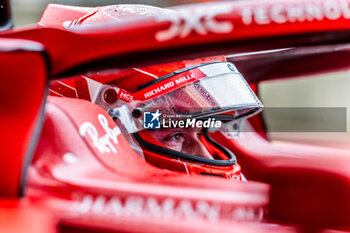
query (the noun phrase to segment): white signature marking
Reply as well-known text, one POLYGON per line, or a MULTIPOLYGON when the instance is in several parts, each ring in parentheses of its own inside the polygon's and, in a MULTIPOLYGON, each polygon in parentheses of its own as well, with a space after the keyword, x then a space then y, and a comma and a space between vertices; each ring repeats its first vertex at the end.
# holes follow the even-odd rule
POLYGON ((98 119, 106 134, 100 137, 99 136, 96 127, 90 122, 84 122, 80 127, 79 132, 82 137, 86 137, 86 135, 90 135, 89 136, 92 140, 93 144, 102 154, 106 152, 108 153, 111 152, 116 154, 118 152, 115 146, 118 142, 118 136, 121 132, 119 128, 117 126, 112 129, 108 127, 108 122, 106 118, 103 114, 99 114, 98 119))

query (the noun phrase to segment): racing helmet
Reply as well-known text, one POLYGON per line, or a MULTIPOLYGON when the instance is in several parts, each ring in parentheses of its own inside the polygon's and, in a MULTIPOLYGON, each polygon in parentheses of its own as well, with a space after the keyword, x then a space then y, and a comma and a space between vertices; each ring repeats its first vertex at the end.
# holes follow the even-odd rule
POLYGON ((215 131, 225 131, 230 132, 232 125, 261 111, 263 106, 235 66, 226 60, 224 56, 216 56, 191 60, 187 60, 165 64, 119 71, 111 71, 91 73, 81 78, 86 80, 90 94, 90 100, 105 109, 116 122, 133 148, 148 162, 160 168, 192 174, 213 175, 241 181, 241 170, 234 154, 211 137, 211 133, 215 131), (193 132, 197 137, 193 145, 186 145, 193 150, 176 150, 168 147, 156 136, 161 132, 180 129, 184 132, 193 132), (193 151, 192 155, 187 151, 193 151))

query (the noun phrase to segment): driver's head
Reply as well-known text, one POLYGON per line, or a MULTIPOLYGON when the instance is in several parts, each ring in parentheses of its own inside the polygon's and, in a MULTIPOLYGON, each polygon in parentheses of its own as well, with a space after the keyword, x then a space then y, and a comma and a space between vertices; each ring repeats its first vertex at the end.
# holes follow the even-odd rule
POLYGON ((240 179, 240 168, 233 153, 212 139, 211 132, 227 130, 227 125, 257 113, 262 109, 262 105, 236 68, 232 63, 227 62, 224 56, 216 56, 170 63, 121 71, 93 74, 85 79, 92 79, 96 82, 101 82, 98 92, 92 95, 92 101, 103 107, 113 117, 133 146, 145 160, 161 168, 199 174, 214 175, 232 178, 240 179))

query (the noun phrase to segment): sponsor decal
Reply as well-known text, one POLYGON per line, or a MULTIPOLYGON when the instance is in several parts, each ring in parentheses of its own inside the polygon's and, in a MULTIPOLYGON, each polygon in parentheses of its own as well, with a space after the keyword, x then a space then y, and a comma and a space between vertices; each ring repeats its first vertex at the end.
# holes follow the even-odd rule
POLYGON ((171 81, 167 83, 156 88, 155 88, 152 90, 144 94, 144 96, 146 99, 158 94, 170 88, 175 86, 175 85, 174 81, 171 81))
POLYGON ((199 218, 211 220, 216 220, 219 218, 220 210, 220 205, 216 204, 210 204, 201 200, 193 204, 191 201, 185 200, 177 201, 171 198, 167 198, 161 201, 151 197, 145 198, 137 196, 132 196, 126 197, 124 201, 117 197, 113 197, 108 200, 104 195, 100 195, 95 198, 90 195, 86 195, 81 202, 75 203, 75 211, 79 213, 90 213, 104 215, 104 216, 110 214, 117 216, 131 216, 140 217, 145 216, 169 218, 173 219, 176 218, 184 218, 188 219, 199 218))
POLYGON ((239 175, 235 174, 229 174, 227 177, 228 179, 237 181, 241 181, 242 179, 240 173, 239 175))
POLYGON ((99 122, 102 127, 105 131, 106 133, 102 136, 100 137, 96 128, 91 122, 84 122, 80 127, 79 132, 82 137, 86 137, 89 136, 92 141, 94 147, 96 147, 103 155, 106 151, 108 153, 112 153, 116 154, 118 152, 115 146, 116 145, 118 144, 118 136, 121 132, 119 128, 119 127, 116 126, 112 129, 109 127, 107 118, 102 114, 99 114, 98 117, 99 122))
POLYGON ((144 93, 144 98, 147 99, 154 96, 166 91, 167 90, 177 86, 180 85, 184 84, 186 82, 190 82, 196 77, 190 73, 188 73, 186 74, 168 82, 153 89, 144 93))
POLYGON ((193 9, 183 9, 176 12, 170 12, 164 13, 158 16, 157 19, 158 22, 166 22, 170 21, 171 25, 167 29, 157 32, 155 36, 158 41, 164 41, 173 39, 177 37, 184 38, 191 34, 189 33, 195 32, 201 35, 205 35, 209 33, 227 33, 233 31, 234 25, 229 21, 219 20, 221 21, 216 20, 216 16, 223 14, 227 14, 231 12, 231 8, 226 6, 214 6, 209 8, 207 7, 200 7, 193 9))
POLYGON ((95 14, 100 10, 98 9, 96 9, 96 10, 90 13, 79 18, 72 21, 64 21, 62 25, 65 29, 69 30, 73 30, 77 28, 78 27, 80 27, 82 22, 95 14))
MULTIPOLYGON (((327 0, 325 1, 299 2, 269 4, 261 4, 254 6, 244 6, 240 9, 236 8, 243 24, 248 25, 254 24, 261 25, 266 25, 272 23, 282 24, 286 23, 307 22, 327 20, 337 20, 341 18, 350 19, 350 7, 349 2, 342 0, 327 0)), ((155 38, 159 41, 165 41, 177 38, 183 38, 188 36, 193 32, 201 35, 205 35, 209 33, 230 33, 234 28, 234 23, 230 20, 216 20, 217 16, 224 15, 233 14, 233 7, 223 5, 209 8, 201 7, 193 9, 184 9, 180 10, 176 13, 161 14, 157 19, 158 23, 166 21, 171 23, 167 29, 160 31, 155 34, 155 38)))
POLYGON ((241 13, 242 21, 245 25, 249 25, 255 23, 259 25, 263 25, 273 23, 281 24, 286 23, 302 22, 309 21, 320 21, 324 19, 332 20, 336 20, 342 17, 346 19, 350 19, 350 10, 349 3, 345 1, 332 1, 328 0, 328 1, 294 3, 288 4, 275 4, 270 6, 266 6, 262 5, 253 7, 246 7, 242 9, 241 13))
POLYGON ((118 217, 122 216, 133 217, 150 217, 170 219, 184 219, 188 220, 199 219, 205 219, 211 221, 217 221, 220 219, 230 219, 238 221, 262 221, 265 212, 261 206, 242 206, 240 205, 232 207, 226 205, 224 206, 218 203, 210 203, 206 201, 192 201, 184 199, 180 200, 177 200, 173 198, 158 199, 154 197, 128 196, 126 198, 112 197, 107 197, 103 195, 99 195, 95 197, 91 195, 85 195, 82 200, 74 203, 73 211, 79 214, 92 214, 106 218, 106 216, 113 216, 118 217))
POLYGON ((120 90, 119 97, 120 99, 124 101, 129 102, 133 101, 133 95, 129 94, 131 93, 127 93, 124 91, 120 90))
POLYGON ((161 114, 158 109, 157 111, 148 112, 144 112, 143 117, 143 121, 144 121, 143 125, 144 129, 159 129, 161 125, 160 124, 160 118, 161 114))
POLYGON ((80 25, 80 23, 79 19, 77 19, 73 21, 64 21, 62 25, 65 29, 70 30, 72 30, 76 28, 80 25))

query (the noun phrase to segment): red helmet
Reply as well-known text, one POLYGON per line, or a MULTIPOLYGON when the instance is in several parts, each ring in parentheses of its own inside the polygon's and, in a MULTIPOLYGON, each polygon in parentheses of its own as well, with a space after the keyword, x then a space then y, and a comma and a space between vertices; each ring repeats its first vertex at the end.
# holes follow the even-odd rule
MULTIPOLYGON (((227 178, 241 180, 240 168, 233 153, 210 137, 211 131, 223 130, 229 132, 233 124, 262 110, 263 106, 237 69, 222 56, 218 56, 139 68, 120 71, 110 71, 95 73, 76 79, 74 84, 77 90, 74 94, 79 98, 86 97, 102 107, 113 117, 132 146, 144 159, 154 165, 165 169, 186 172, 190 174, 200 174, 221 176, 227 178), (193 145, 187 145, 187 151, 194 151, 195 155, 187 153, 185 149, 177 150, 167 147, 157 137, 156 133, 176 128, 188 132, 195 132, 199 136, 193 141, 193 145), (205 156, 200 153, 206 153, 211 156, 205 156)), ((63 93, 63 83, 55 83, 51 88, 52 93, 59 91, 61 95, 67 96, 69 93, 63 93)), ((68 95, 72 96, 73 92, 68 95)))
MULTIPOLYGON (((263 107, 261 103, 234 65, 226 61, 225 56, 217 56, 192 60, 188 60, 120 71, 109 71, 94 73, 70 81, 53 83, 50 90, 52 95, 66 96, 87 99, 101 106, 114 118, 131 145, 144 159, 157 167, 194 174, 215 175, 237 180, 241 180, 241 170, 233 153, 218 142, 214 141, 210 136, 212 131, 225 131, 229 134, 235 124, 243 118, 248 117, 261 111, 263 107), (174 128, 181 131, 178 138, 180 146, 174 143, 169 146, 162 140, 167 138, 169 132, 175 132, 174 128)), ((111 6, 100 8, 79 21, 79 25, 95 23, 100 21, 101 16, 106 21, 106 12, 113 12, 114 16, 119 15, 124 16, 124 11, 129 16, 142 14, 142 11, 154 15, 159 8, 151 7, 148 11, 146 6, 111 6), (99 17, 93 18, 100 13, 99 17)))

